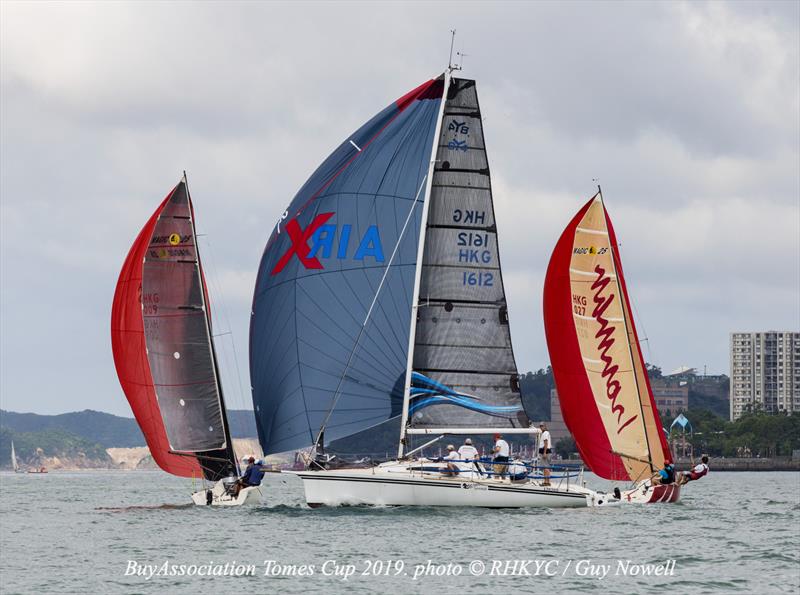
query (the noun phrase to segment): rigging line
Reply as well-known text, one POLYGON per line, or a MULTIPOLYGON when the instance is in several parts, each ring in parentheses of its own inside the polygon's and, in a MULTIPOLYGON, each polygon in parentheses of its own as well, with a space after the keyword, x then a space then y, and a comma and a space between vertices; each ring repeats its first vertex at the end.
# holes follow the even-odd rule
POLYGON ((399 246, 414 212, 420 194, 425 186, 428 175, 426 173, 422 180, 414 201, 413 201, 404 225, 400 233, 389 260, 379 285, 374 296, 363 323, 349 356, 347 364, 340 378, 329 410, 320 427, 318 434, 314 443, 314 448, 318 447, 326 425, 339 399, 341 386, 343 382, 359 344, 362 335, 384 283, 390 269, 399 246))
MULTIPOLYGON (((386 344, 387 348, 387 351, 391 352, 399 362, 402 362, 403 348, 401 339, 397 335, 395 325, 389 324, 388 328, 391 334, 394 339, 394 343, 390 342, 385 334, 378 328, 379 334, 386 344), (400 357, 398 358, 393 348, 395 345, 399 352, 400 357)), ((383 315, 385 320, 389 321, 393 318, 388 315, 383 302, 378 304, 378 308, 383 315)), ((365 280, 371 289, 373 287, 368 275, 364 273, 365 280)), ((380 284, 376 294, 380 291, 380 284)), ((382 278, 381 285, 383 282, 382 278)))
MULTIPOLYGON (((216 256, 210 238, 210 234, 203 234, 203 239, 208 249, 207 251, 211 266, 211 282, 215 287, 216 294, 219 296, 219 303, 224 322, 228 329, 227 333, 220 333, 220 335, 230 335, 230 341, 236 373, 235 374, 238 386, 238 394, 234 395, 235 404, 242 410, 246 410, 247 408, 244 398, 243 387, 233 331, 228 312, 227 303, 222 289, 222 285, 219 281, 219 270, 216 263, 216 256)), ((236 425, 239 432, 243 436, 247 433, 242 415, 237 415, 236 425)), ((227 361, 228 357, 226 352, 225 358, 227 361)), ((229 423, 231 422, 229 415, 229 423)), ((233 435, 231 439, 233 442, 233 435)))
MULTIPOLYGON (((375 338, 368 334, 368 339, 372 342, 373 346, 381 353, 385 350, 382 347, 375 338)), ((374 328, 386 346, 391 347, 386 337, 380 329, 381 328, 374 328)), ((347 285, 347 287, 355 297, 356 293, 346 275, 342 277, 347 285)), ((346 311, 357 325, 358 324, 358 320, 353 314, 350 308, 346 309, 346 311)), ((331 296, 332 294, 344 309, 344 305, 339 297, 335 292, 331 292, 331 296)), ((371 359, 377 360, 374 355, 371 359)), ((400 316, 400 311, 398 310, 397 315, 400 316)))
MULTIPOLYGON (((317 327, 317 330, 328 337, 346 351, 347 347, 345 343, 336 338, 330 333, 326 331, 321 327, 317 327)), ((381 366, 379 361, 375 356, 370 353, 370 359, 374 362, 371 364, 377 368, 380 366, 388 378, 392 377, 391 370, 381 366)), ((334 357, 326 353, 311 343, 298 338, 297 340, 314 349, 338 363, 342 363, 334 357)), ((335 322, 332 317, 333 324, 342 334, 349 339, 356 341, 358 340, 358 334, 354 340, 348 334, 340 325, 335 322)), ((303 290, 309 300, 317 306, 320 312, 324 312, 324 309, 318 306, 311 295, 303 290)), ((313 320, 304 313, 298 311, 295 315, 302 314, 307 321, 313 320)), ((380 345, 372 339, 373 344, 377 350, 382 350, 380 345)))
MULTIPOLYGON (((353 322, 357 324, 359 323, 358 319, 356 318, 351 309, 346 308, 342 302, 337 292, 333 291, 323 276, 323 282, 330 291, 331 295, 334 296, 339 305, 348 313, 353 322)), ((348 288, 357 299, 357 293, 353 288, 349 280, 346 275, 342 276, 348 288)), ((386 346, 391 347, 388 341, 379 328, 378 331, 386 346)), ((370 337, 376 349, 382 352, 382 348, 374 338, 370 337)), ((371 359, 377 360, 373 355, 371 359)), ((398 310, 398 317, 400 314, 398 310)), ((390 371, 386 369, 387 373, 390 371)))
MULTIPOLYGON (((646 342, 649 363, 655 366, 653 353, 651 348, 647 331, 644 325, 644 322, 636 306, 636 302, 630 294, 632 293, 629 285, 627 291, 635 319, 637 323, 637 327, 643 331, 643 338, 639 339, 639 343, 646 342)), ((621 243, 617 242, 616 247, 620 261, 622 260, 621 253, 621 243)))
MULTIPOLYGON (((418 130, 424 130, 428 120, 433 117, 426 117, 426 112, 423 110, 418 110, 411 116, 415 119, 399 140, 395 143, 395 147, 389 163, 393 164, 408 140, 413 137, 418 130)), ((403 342, 397 336, 392 325, 389 327, 400 350, 401 356, 400 361, 402 361, 403 342)), ((408 217, 399 234, 397 243, 395 247, 395 253, 404 235, 405 230, 408 224, 408 217)), ((378 202, 376 197, 373 201, 370 209, 369 218, 377 211, 378 202)), ((394 298, 394 293, 390 293, 390 298, 398 316, 401 316, 394 298)), ((381 187, 386 179, 390 168, 387 168, 382 177, 378 186, 381 187)), ((426 176, 425 169, 420 164, 418 175, 423 173, 423 185, 426 176)), ((419 198, 420 193, 418 190, 412 203, 412 210, 419 198)), ((369 277, 364 269, 361 269, 367 282, 371 287, 371 283, 369 277)), ((389 348, 393 347, 381 331, 380 336, 383 338, 389 348)), ((405 168, 405 164, 408 156, 402 158, 401 170, 405 168)), ((393 209, 395 221, 395 230, 397 226, 397 210, 393 209)), ((380 307, 387 319, 389 319, 382 303, 380 307)), ((365 183, 363 181, 357 192, 361 193, 361 188, 365 183)), ((403 284, 405 290, 405 283, 401 274, 400 279, 403 284)), ((349 281, 345 275, 344 279, 350 285, 349 281)), ((408 295, 405 291, 403 295, 408 295)), ((393 136, 397 136, 395 132, 393 136)))

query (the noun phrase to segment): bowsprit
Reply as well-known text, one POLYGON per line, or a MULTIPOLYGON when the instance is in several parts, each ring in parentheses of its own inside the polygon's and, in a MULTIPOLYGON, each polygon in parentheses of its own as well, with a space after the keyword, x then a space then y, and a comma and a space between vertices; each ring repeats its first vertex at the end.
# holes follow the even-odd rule
POLYGON ((377 262, 384 262, 385 258, 378 225, 370 225, 357 241, 352 224, 339 224, 326 223, 336 214, 331 212, 317 215, 306 228, 302 229, 296 218, 289 221, 286 226, 287 235, 291 244, 272 269, 271 276, 282 272, 294 254, 306 269, 325 269, 324 265, 318 260, 334 257, 339 260, 364 260, 370 256, 377 262))

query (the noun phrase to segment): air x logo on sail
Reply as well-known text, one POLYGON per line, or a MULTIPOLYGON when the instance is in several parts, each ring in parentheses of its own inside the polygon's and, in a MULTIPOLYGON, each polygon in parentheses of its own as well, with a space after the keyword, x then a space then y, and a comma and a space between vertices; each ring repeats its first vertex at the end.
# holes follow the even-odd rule
POLYGON ((281 272, 291 259, 295 253, 306 269, 323 269, 324 267, 316 257, 309 257, 310 245, 309 247, 308 242, 316 230, 335 214, 331 212, 317 215, 304 231, 295 218, 289 221, 286 226, 286 231, 292 243, 288 250, 280 259, 271 272, 271 276, 281 272))

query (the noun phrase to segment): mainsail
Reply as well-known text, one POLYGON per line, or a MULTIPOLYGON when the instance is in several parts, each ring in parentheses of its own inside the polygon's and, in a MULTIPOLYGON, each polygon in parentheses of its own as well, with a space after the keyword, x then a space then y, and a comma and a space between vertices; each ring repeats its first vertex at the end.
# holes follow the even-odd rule
POLYGON ((250 367, 253 399, 260 442, 265 453, 282 452, 314 444, 323 425, 327 441, 354 434, 400 414, 406 377, 412 304, 423 201, 444 84, 443 77, 425 83, 385 108, 350 136, 320 165, 299 191, 270 236, 259 266, 252 308, 250 342, 250 367))
POLYGON ((184 178, 168 195, 142 229, 125 260, 116 289, 112 310, 112 344, 118 376, 155 461, 164 471, 181 476, 201 476, 214 480, 236 471, 236 463, 226 417, 211 333, 211 323, 204 277, 196 245, 192 205, 184 178))
POLYGON ((490 177, 475 80, 452 78, 449 85, 436 155, 436 166, 429 199, 417 310, 408 418, 408 426, 414 428, 527 427, 529 423, 522 407, 517 370, 511 343, 508 315, 498 252, 497 228, 494 213, 490 177))
POLYGON ((633 319, 613 228, 599 192, 574 217, 559 239, 547 269, 544 290, 544 319, 547 342, 564 419, 575 439, 582 458, 598 476, 608 479, 640 481, 672 460, 663 432, 645 368, 633 319))

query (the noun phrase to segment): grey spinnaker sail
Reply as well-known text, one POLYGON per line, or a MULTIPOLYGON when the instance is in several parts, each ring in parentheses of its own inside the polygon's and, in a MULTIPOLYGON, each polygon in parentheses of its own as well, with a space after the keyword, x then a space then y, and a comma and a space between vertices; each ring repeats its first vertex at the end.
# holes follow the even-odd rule
POLYGON ((324 422, 326 439, 330 441, 357 433, 401 413, 407 366, 411 314, 423 200, 443 88, 443 78, 425 83, 387 107, 350 136, 319 166, 293 199, 282 220, 272 232, 261 260, 255 288, 250 333, 250 365, 253 400, 260 442, 264 453, 282 452, 313 445, 324 422))
POLYGON ((518 374, 511 343, 505 295, 500 265, 490 179, 475 81, 453 78, 448 89, 430 197, 420 284, 409 406, 408 427, 521 427, 529 424, 523 409, 519 391, 518 374))
POLYGON ((226 448, 228 441, 225 428, 221 392, 217 378, 205 303, 204 288, 196 246, 189 199, 185 183, 181 181, 159 215, 144 258, 141 296, 147 356, 160 410, 171 449, 178 452, 199 452, 226 448))

